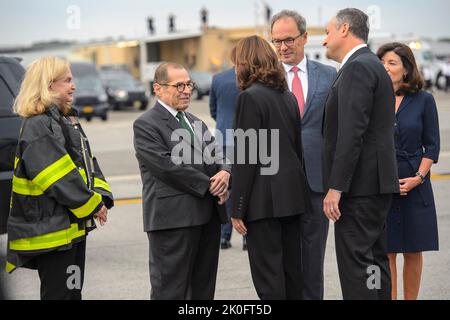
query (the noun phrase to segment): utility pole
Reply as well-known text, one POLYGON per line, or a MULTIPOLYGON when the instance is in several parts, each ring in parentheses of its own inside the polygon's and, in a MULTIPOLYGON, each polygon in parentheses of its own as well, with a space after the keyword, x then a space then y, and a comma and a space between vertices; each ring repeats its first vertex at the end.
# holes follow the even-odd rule
POLYGON ((155 33, 154 26, 154 21, 153 17, 148 17, 147 20, 149 34, 152 35, 155 33))
POLYGON ((200 14, 201 16, 201 25, 202 23, 201 29, 205 31, 208 29, 208 10, 204 6, 201 10, 200 14))
POLYGON ((170 14, 169 17, 169 33, 174 33, 176 29, 175 26, 175 16, 174 14, 170 14))

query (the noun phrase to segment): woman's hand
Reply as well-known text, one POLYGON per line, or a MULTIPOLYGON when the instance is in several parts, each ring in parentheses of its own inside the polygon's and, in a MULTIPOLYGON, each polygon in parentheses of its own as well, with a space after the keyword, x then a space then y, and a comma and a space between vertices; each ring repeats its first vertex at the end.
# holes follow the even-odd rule
POLYGON ((245 236, 247 233, 247 229, 245 225, 242 220, 243 219, 239 219, 231 218, 231 221, 235 230, 240 234, 243 236, 245 236))
POLYGON ((402 179, 399 180, 400 188, 400 195, 402 196, 406 196, 408 192, 415 188, 416 187, 421 184, 421 179, 418 175, 417 177, 413 177, 402 179))
POLYGON ((104 226, 106 224, 107 220, 108 209, 107 209, 105 205, 103 205, 103 207, 98 212, 94 214, 94 218, 99 222, 101 226, 104 226))

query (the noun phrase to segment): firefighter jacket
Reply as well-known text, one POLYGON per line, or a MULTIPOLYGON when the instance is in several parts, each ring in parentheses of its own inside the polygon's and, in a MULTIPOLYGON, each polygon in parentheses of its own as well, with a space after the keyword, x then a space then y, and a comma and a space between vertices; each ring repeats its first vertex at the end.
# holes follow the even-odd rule
POLYGON ((7 272, 11 272, 18 267, 31 267, 26 265, 30 258, 37 254, 71 247, 72 243, 83 241, 87 233, 95 227, 93 217, 105 204, 108 209, 113 206, 113 198, 110 187, 103 176, 96 159, 92 156, 87 139, 79 123, 74 124, 67 118, 61 114, 56 106, 52 106, 43 114, 26 118, 23 121, 15 160, 10 213, 7 224, 8 236, 7 272))

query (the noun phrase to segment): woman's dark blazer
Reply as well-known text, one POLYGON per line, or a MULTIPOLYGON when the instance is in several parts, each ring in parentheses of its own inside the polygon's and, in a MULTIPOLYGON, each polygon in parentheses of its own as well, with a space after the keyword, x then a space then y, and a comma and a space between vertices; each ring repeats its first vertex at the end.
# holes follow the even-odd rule
POLYGON ((311 206, 303 163, 301 135, 301 121, 297 102, 293 94, 288 90, 281 92, 260 83, 255 83, 240 94, 238 98, 234 127, 236 131, 242 128, 247 134, 244 145, 242 141, 242 135, 235 131, 234 162, 232 172, 232 217, 250 221, 269 218, 277 218, 298 215, 311 211, 311 206), (265 133, 267 133, 267 144, 263 142, 265 133))

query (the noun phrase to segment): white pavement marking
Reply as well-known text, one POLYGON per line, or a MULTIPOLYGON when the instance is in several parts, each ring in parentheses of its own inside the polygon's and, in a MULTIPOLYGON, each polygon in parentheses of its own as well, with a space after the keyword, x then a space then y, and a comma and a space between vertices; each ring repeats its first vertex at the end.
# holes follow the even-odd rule
POLYGON ((141 176, 137 174, 135 175, 125 175, 113 176, 107 177, 107 180, 110 182, 119 182, 130 181, 141 180, 141 176))

